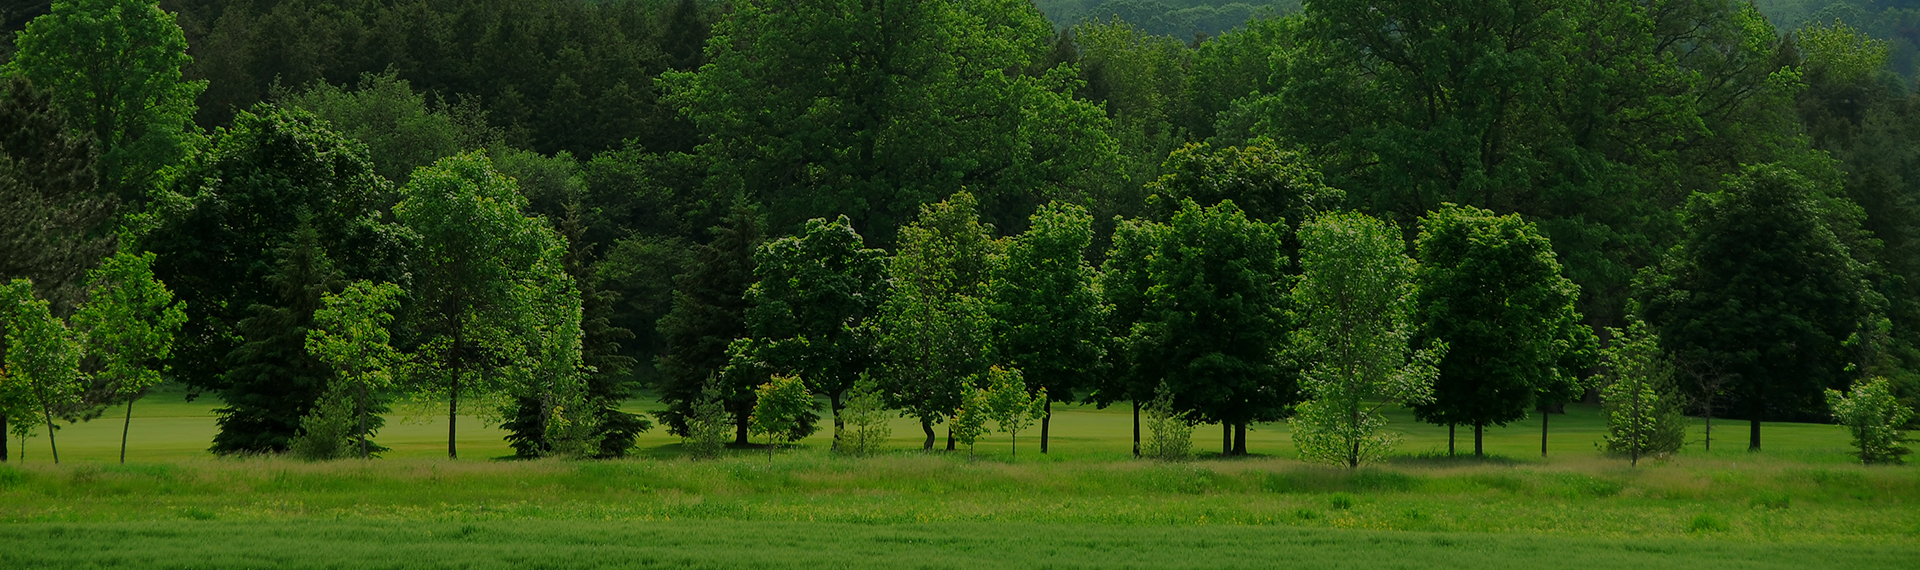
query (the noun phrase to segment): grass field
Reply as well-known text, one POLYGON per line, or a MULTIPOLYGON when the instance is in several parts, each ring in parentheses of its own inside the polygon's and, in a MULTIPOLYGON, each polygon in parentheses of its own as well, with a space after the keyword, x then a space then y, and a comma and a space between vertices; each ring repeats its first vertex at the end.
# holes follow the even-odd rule
MULTIPOLYGON (((919 428, 903 420, 894 426, 893 450, 874 458, 844 458, 826 452, 826 433, 768 459, 763 450, 741 449, 718 461, 688 462, 664 433, 647 434, 636 459, 591 462, 487 460, 508 454, 499 432, 462 418, 462 461, 444 459, 445 422, 391 423, 378 439, 395 450, 384 460, 312 464, 281 458, 215 459, 202 451, 213 432, 210 404, 164 394, 137 404, 129 465, 117 465, 118 417, 61 430, 62 466, 51 465, 43 439, 33 440, 26 462, 0 468, 0 568, 804 568, 1481 568, 1583 566, 1598 568, 1920 568, 1920 474, 1912 467, 1864 467, 1850 463, 1845 433, 1830 425, 1768 424, 1763 454, 1745 453, 1745 424, 1730 424, 1715 452, 1688 451, 1634 468, 1595 450, 1600 427, 1593 408, 1576 406, 1553 418, 1549 458, 1539 458, 1539 419, 1488 432, 1489 459, 1445 458, 1446 431, 1396 414, 1393 428, 1405 433, 1398 458, 1354 472, 1296 461, 1284 425, 1256 426, 1249 438, 1254 457, 1160 464, 1129 459, 1129 410, 1057 409, 1052 454, 1039 455, 1036 438, 1024 434, 1015 460, 1003 435, 969 453, 918 453, 919 428)), ((1196 430, 1198 449, 1217 449, 1217 427, 1196 430)), ((1470 432, 1461 430, 1460 450, 1471 450, 1470 432)))

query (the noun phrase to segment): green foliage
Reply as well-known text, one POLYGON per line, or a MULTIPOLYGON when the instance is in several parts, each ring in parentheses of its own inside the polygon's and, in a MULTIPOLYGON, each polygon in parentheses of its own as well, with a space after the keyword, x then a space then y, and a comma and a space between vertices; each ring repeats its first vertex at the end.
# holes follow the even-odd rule
MULTIPOLYGON (((1279 420, 1296 399, 1295 374, 1280 361, 1289 323, 1280 226, 1249 220, 1231 200, 1205 209, 1188 200, 1164 227, 1141 232, 1159 239, 1135 251, 1146 256, 1143 261, 1119 262, 1144 266, 1146 279, 1131 284, 1145 289, 1108 295, 1141 295, 1141 308, 1125 342, 1129 362, 1138 378, 1164 378, 1174 393, 1176 409, 1193 420, 1243 426, 1250 422, 1279 420)), ((1224 453, 1244 453, 1243 437, 1224 453)), ((1144 389, 1135 396, 1138 401, 1152 397, 1144 389)))
POLYGON ((292 456, 309 461, 325 461, 359 456, 364 459, 372 454, 359 444, 365 440, 359 437, 365 432, 358 429, 361 417, 357 410, 357 398, 344 383, 336 383, 321 396, 309 413, 299 419, 299 434, 293 437, 288 446, 288 451, 292 456))
MULTIPOLYGON (((865 247, 864 239, 843 216, 832 222, 822 219, 809 220, 802 234, 768 242, 755 251, 755 274, 758 279, 745 293, 750 306, 745 313, 751 340, 741 341, 729 374, 796 374, 805 379, 809 393, 826 396, 831 404, 837 436, 845 424, 841 413, 846 393, 874 363, 874 332, 869 321, 885 299, 885 251, 865 247)), ((794 434, 798 436, 812 432, 810 412, 794 434)))
POLYGON ((134 254, 123 250, 108 258, 99 269, 90 272, 86 301, 72 318, 74 329, 98 363, 94 379, 112 386, 115 395, 130 402, 162 380, 163 363, 171 354, 175 334, 186 319, 185 306, 174 302, 172 292, 154 277, 151 267, 155 257, 152 253, 134 254))
POLYGON ((1664 456, 1679 451, 1685 441, 1687 421, 1683 413, 1682 397, 1674 385, 1673 368, 1661 351, 1658 338, 1644 322, 1634 318, 1628 330, 1610 329, 1611 346, 1603 352, 1608 373, 1601 389, 1601 399, 1608 426, 1604 448, 1609 452, 1628 455, 1632 464, 1636 466, 1639 458, 1648 455, 1664 456))
MULTIPOLYGON (((1867 313, 1859 267, 1823 218, 1814 182, 1781 165, 1749 166, 1717 193, 1695 195, 1686 211, 1687 236, 1659 265, 1641 276, 1646 316, 1670 353, 1715 366, 1739 379, 1730 387, 1736 405, 1752 422, 1800 415, 1817 408, 1821 390, 1845 384, 1850 356, 1842 343, 1857 330, 1867 313)), ((1749 448, 1760 448, 1756 430, 1749 448)))
MULTIPOLYGON (((1326 186, 1322 175, 1300 153, 1278 149, 1272 140, 1255 140, 1246 145, 1216 149, 1204 143, 1189 144, 1173 151, 1166 158, 1161 177, 1148 185, 1149 199, 1165 214, 1169 214, 1185 201, 1190 200, 1202 206, 1210 206, 1231 199, 1251 219, 1270 224, 1299 223, 1318 213, 1337 209, 1344 198, 1343 191, 1326 186)), ((1297 243, 1289 243, 1289 253, 1297 249, 1297 243)), ((1290 231, 1285 234, 1292 242, 1290 231)))
POLYGON ((1304 322, 1294 338, 1294 351, 1306 365, 1301 384, 1309 399, 1297 405, 1292 421, 1293 439, 1304 458, 1357 468, 1361 463, 1378 459, 1390 449, 1395 437, 1380 431, 1387 423, 1379 408, 1388 404, 1415 405, 1431 401, 1438 364, 1449 350, 1445 342, 1436 340, 1409 356, 1409 343, 1415 335, 1414 304, 1418 264, 1404 253, 1405 247, 1396 228, 1360 213, 1327 213, 1302 225, 1302 276, 1291 293, 1304 322))
POLYGON ((340 134, 365 143, 377 174, 398 184, 404 184, 414 170, 466 150, 475 150, 497 144, 498 133, 487 128, 472 105, 430 105, 424 96, 414 92, 411 85, 390 68, 386 73, 362 75, 356 88, 352 90, 326 83, 318 83, 303 91, 277 98, 276 104, 305 110, 326 121, 340 134))
POLYGON ((1008 434, 1012 443, 1012 455, 1017 458, 1017 444, 1019 432, 1045 416, 1048 398, 1046 388, 1040 388, 1030 393, 1028 386, 1020 370, 993 366, 986 372, 986 406, 983 412, 997 424, 998 431, 1008 434))
POLYGON ((697 399, 692 402, 683 420, 686 426, 683 430, 682 442, 690 458, 697 459, 717 459, 724 449, 731 424, 726 409, 726 400, 718 376, 710 378, 697 399))
POLYGON ((34 281, 38 294, 52 303, 56 315, 69 314, 81 298, 87 268, 116 248, 116 234, 111 229, 120 200, 97 191, 94 144, 90 136, 70 130, 66 117, 51 96, 21 77, 0 78, 0 218, 8 221, 0 226, 0 281, 24 278, 34 281))
MULTIPOLYGON (((385 390, 395 387, 393 368, 401 363, 402 355, 391 346, 391 335, 388 329, 393 320, 392 313, 403 293, 398 286, 390 283, 375 284, 362 280, 347 285, 340 293, 322 297, 323 307, 313 313, 314 324, 306 339, 306 351, 333 369, 335 375, 329 383, 327 399, 345 398, 350 402, 347 438, 357 440, 356 451, 363 460, 371 457, 370 438, 382 422, 376 414, 385 407, 379 400, 385 390)), ((339 402, 324 401, 310 416, 324 426, 309 427, 302 421, 309 449, 303 452, 296 444, 295 453, 314 459, 332 458, 336 452, 327 447, 311 448, 316 437, 329 442, 342 439, 335 434, 339 402), (316 436, 311 429, 321 429, 316 436)))
POLYGON ((658 328, 667 345, 657 364, 661 375, 655 387, 665 408, 653 413, 673 434, 689 436, 687 418, 713 378, 718 377, 726 410, 735 420, 737 444, 746 444, 746 426, 753 405, 752 384, 737 376, 721 376, 729 361, 728 344, 749 334, 746 319, 746 291, 755 281, 754 253, 759 249, 762 236, 760 214, 744 202, 736 202, 724 225, 713 227, 713 241, 693 247, 686 271, 673 277, 672 311, 658 321, 658 328))
MULTIPOLYGON (((556 433, 591 426, 591 413, 564 414, 583 410, 584 380, 580 372, 580 297, 562 264, 567 245, 544 221, 521 213, 526 203, 513 180, 498 173, 486 157, 468 152, 415 172, 394 212, 399 220, 419 236, 419 259, 413 267, 414 301, 405 320, 418 337, 411 389, 448 399, 450 424, 456 422, 459 397, 498 394, 539 399, 538 421, 515 431, 512 440, 528 455, 578 452, 564 447, 582 445, 592 430, 556 433)), ((449 426, 449 456, 455 456, 455 425, 449 426)))
POLYGON ((0 319, 4 319, 5 352, 4 357, 6 386, 0 389, 0 394, 6 401, 0 404, 0 412, 7 416, 14 435, 24 437, 31 434, 33 417, 38 414, 45 422, 54 461, 59 462, 58 448, 54 438, 54 411, 76 403, 86 386, 80 368, 83 348, 64 322, 50 314, 49 303, 36 297, 31 283, 23 279, 16 279, 0 288, 0 319))
POLYGON ((808 392, 803 381, 799 377, 788 375, 774 375, 770 381, 755 388, 756 401, 750 421, 752 432, 767 437, 770 461, 778 440, 792 441, 792 435, 812 413, 814 406, 813 396, 808 392))
POLYGON ((231 410, 213 447, 222 453, 283 451, 305 413, 324 390, 325 369, 305 353, 306 325, 322 294, 337 290, 339 279, 400 282, 402 253, 409 236, 382 213, 394 200, 391 188, 375 174, 363 146, 327 129, 318 118, 299 110, 261 107, 237 115, 233 128, 214 133, 207 147, 176 172, 168 191, 156 197, 157 226, 140 244, 157 255, 153 270, 191 310, 177 342, 171 367, 186 384, 218 393, 231 410))
POLYGON ((969 386, 961 396, 959 404, 948 420, 950 437, 959 444, 966 447, 971 457, 979 439, 991 433, 988 424, 992 407, 990 391, 981 388, 969 386))
POLYGON ((181 162, 191 146, 194 101, 207 86, 203 81, 182 81, 182 69, 190 63, 185 37, 174 16, 148 0, 66 0, 55 2, 51 12, 30 22, 16 40, 17 52, 0 73, 27 78, 50 92, 78 129, 92 134, 100 146, 101 183, 125 201, 144 201, 148 191, 160 181, 160 169, 181 162))
POLYGON ((976 202, 971 193, 957 193, 945 201, 923 207, 918 218, 900 230, 899 247, 886 265, 891 287, 877 319, 878 347, 884 358, 891 404, 919 420, 926 435, 924 447, 931 450, 934 440, 932 425, 960 408, 975 380, 984 376, 993 358, 993 325, 988 306, 989 281, 1006 245, 992 236, 992 227, 980 221, 976 202))
POLYGON ((1524 418, 1533 406, 1561 404, 1579 397, 1582 391, 1577 375, 1589 367, 1595 340, 1576 308, 1580 289, 1564 276, 1548 238, 1535 225, 1514 214, 1498 216, 1484 209, 1448 204, 1423 218, 1418 243, 1420 267, 1416 277, 1415 319, 1422 333, 1413 341, 1419 346, 1436 339, 1450 347, 1441 361, 1431 402, 1413 406, 1419 419, 1436 424, 1481 426, 1502 425, 1524 418))
POLYGON ((1079 81, 1071 67, 1032 70, 1054 34, 1051 25, 1025 0, 935 0, 902 4, 846 4, 831 0, 753 0, 737 2, 713 28, 707 64, 695 72, 666 72, 661 80, 669 101, 689 117, 706 138, 699 151, 715 167, 710 183, 769 204, 773 228, 795 228, 808 219, 847 214, 855 227, 879 243, 892 243, 891 232, 927 203, 965 188, 977 193, 989 218, 1010 226, 1047 198, 1095 195, 1110 170, 1114 151, 1099 108, 1071 95, 1079 81))
POLYGON ((1141 456, 1163 461, 1182 461, 1191 457, 1193 425, 1174 408, 1174 396, 1170 386, 1162 382, 1153 399, 1144 406, 1143 410, 1147 415, 1146 426, 1149 434, 1142 443, 1141 456))
POLYGON ((877 379, 863 375, 848 393, 842 414, 847 432, 844 436, 836 435, 839 451, 858 456, 876 454, 891 435, 891 427, 887 424, 891 412, 885 406, 881 385, 877 379))
POLYGON ((1902 456, 1912 453, 1902 444, 1906 439, 1899 429, 1914 417, 1913 409, 1898 402, 1895 398, 1886 379, 1882 377, 1858 380, 1846 394, 1829 388, 1824 394, 1835 420, 1849 431, 1863 463, 1902 463, 1902 456))
POLYGON ((1055 202, 1042 207, 1031 219, 1027 232, 1007 239, 1005 259, 995 267, 988 289, 988 310, 996 330, 993 343, 1001 361, 1023 373, 1032 388, 1045 392, 1053 402, 1068 403, 1098 380, 1104 348, 1106 308, 1101 302, 1096 273, 1085 257, 1092 240, 1092 219, 1082 207, 1055 202))

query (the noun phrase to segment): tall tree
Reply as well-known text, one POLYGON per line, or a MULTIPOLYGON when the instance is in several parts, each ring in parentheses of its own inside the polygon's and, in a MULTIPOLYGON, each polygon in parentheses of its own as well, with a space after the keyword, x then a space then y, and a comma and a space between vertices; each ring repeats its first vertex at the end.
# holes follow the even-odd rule
MULTIPOLYGON (((448 455, 455 458, 460 397, 480 396, 540 386, 569 388, 579 365, 579 298, 563 268, 564 241, 541 220, 523 215, 527 200, 518 192, 514 180, 498 173, 484 155, 466 152, 415 172, 394 212, 401 223, 418 235, 418 249, 412 270, 414 301, 404 320, 415 336, 418 389, 448 399, 448 455)), ((534 433, 546 434, 545 425, 534 433)))
POLYGON ((274 251, 274 272, 262 277, 274 294, 253 304, 232 328, 240 339, 225 360, 229 367, 220 373, 218 388, 223 407, 216 410, 218 431, 210 450, 222 454, 275 453, 288 451, 302 430, 301 418, 312 415, 326 393, 333 371, 305 348, 315 313, 324 306, 323 299, 346 285, 341 272, 328 256, 317 230, 303 225, 284 238, 281 246, 274 251))
POLYGON ((1194 420, 1222 424, 1222 455, 1246 454, 1246 429, 1249 422, 1279 420, 1298 396, 1295 374, 1284 367, 1280 357, 1289 325, 1280 225, 1249 220, 1231 199, 1205 209, 1189 200, 1172 216, 1147 254, 1148 281, 1141 320, 1133 326, 1127 345, 1144 377, 1163 378, 1173 391, 1175 407, 1194 420))
POLYGON ((18 422, 13 426, 14 434, 23 437, 31 433, 31 423, 23 421, 37 414, 45 423, 54 462, 59 463, 54 410, 78 400, 84 388, 80 367, 83 348, 63 321, 51 315, 48 302, 34 296, 32 284, 24 279, 17 279, 0 288, 0 318, 4 318, 6 380, 14 384, 0 392, 17 400, 1 406, 18 422))
MULTIPOLYGON (((672 311, 658 322, 660 331, 666 342, 666 353, 657 362, 662 375, 655 387, 665 408, 653 413, 671 433, 689 437, 687 419, 704 397, 709 382, 728 365, 727 347, 733 340, 748 336, 745 293, 755 280, 754 252, 759 248, 762 237, 760 213, 744 201, 736 201, 725 223, 712 229, 713 241, 692 247, 692 259, 687 271, 674 277, 672 311)), ((753 402, 751 385, 714 385, 733 419, 736 445, 746 445, 753 402)))
POLYGON ((274 327, 302 327, 319 304, 320 292, 289 296, 291 291, 335 278, 303 270, 269 279, 286 268, 290 244, 310 249, 299 255, 330 260, 340 279, 401 282, 405 234, 384 211, 395 199, 389 185, 375 174, 363 146, 331 131, 318 119, 302 111, 264 106, 238 114, 232 128, 214 133, 207 149, 181 168, 155 203, 155 229, 141 239, 141 246, 157 254, 154 271, 190 309, 170 365, 189 387, 218 392, 227 405, 262 406, 261 422, 242 421, 223 428, 216 450, 255 452, 282 450, 317 395, 326 370, 304 354, 305 331, 274 327), (237 354, 242 344, 271 336, 280 339, 277 349, 237 354), (262 315, 255 307, 298 310, 280 317, 256 319, 245 332, 241 321, 262 315), (258 374, 236 372, 240 367, 266 365, 258 374), (291 389, 307 380, 313 379, 312 389, 291 389))
MULTIPOLYGON (((932 426, 960 407, 962 398, 981 381, 992 362, 992 323, 986 308, 988 282, 1005 246, 992 236, 993 227, 980 221, 975 197, 963 191, 939 203, 924 206, 918 218, 900 230, 900 245, 886 266, 892 287, 877 320, 893 406, 918 419, 926 437, 922 448, 932 450, 936 437, 932 426)), ((950 436, 948 450, 955 448, 950 436)))
POLYGON ((1483 432, 1487 425, 1503 425, 1523 418, 1536 405, 1563 403, 1586 365, 1567 369, 1563 364, 1580 364, 1595 342, 1576 309, 1579 287, 1563 276, 1550 242, 1535 225, 1514 214, 1500 216, 1483 209, 1449 204, 1423 218, 1418 241, 1419 267, 1415 308, 1420 334, 1416 346, 1437 339, 1450 347, 1440 363, 1432 401, 1414 406, 1416 418, 1435 424, 1473 426, 1475 456, 1484 455, 1483 432))
POLYGON ((770 206, 773 228, 794 228, 810 218, 847 214, 857 230, 883 244, 893 242, 891 233, 925 204, 965 188, 976 192, 990 219, 1011 227, 1053 193, 1091 195, 1107 177, 1114 151, 1098 107, 1070 95, 1079 78, 1068 67, 1023 74, 1047 50, 1053 27, 1026 0, 926 0, 902 2, 849 3, 832 0, 753 0, 739 2, 712 28, 707 63, 696 72, 663 74, 669 100, 692 120, 706 140, 699 151, 711 159, 713 183, 740 190, 770 206))
MULTIPOLYGON (((1164 380, 1153 374, 1152 363, 1140 359, 1146 355, 1145 350, 1137 350, 1129 343, 1136 337, 1135 328, 1147 322, 1148 292, 1153 280, 1149 268, 1150 256, 1161 242, 1166 226, 1145 220, 1120 220, 1114 231, 1111 248, 1102 264, 1098 282, 1107 317, 1104 328, 1108 331, 1105 365, 1111 372, 1100 377, 1085 400, 1103 408, 1123 399, 1133 404, 1133 452, 1138 457, 1141 453, 1141 405, 1161 395, 1164 380)), ((1185 411, 1169 408, 1180 414, 1185 411)))
POLYGON ((990 301, 988 308, 996 329, 995 342, 1001 361, 1021 371, 1031 390, 1047 393, 1041 420, 1040 452, 1048 453, 1052 402, 1073 403, 1077 393, 1090 389, 1099 376, 1103 357, 1106 313, 1095 280, 1097 275, 1085 256, 1092 239, 1092 219, 1082 207, 1054 202, 1034 214, 1025 233, 1008 239, 1006 258, 995 270, 989 288, 990 301))
POLYGON ((1736 378, 1731 387, 1735 407, 1750 421, 1749 450, 1759 451, 1762 420, 1818 412, 1822 390, 1847 386, 1850 355, 1843 343, 1859 330, 1867 315, 1859 266, 1824 220, 1814 182, 1781 165, 1763 165, 1746 168, 1719 192, 1694 196, 1685 213, 1687 238, 1670 252, 1658 269, 1643 272, 1641 285, 1646 315, 1669 351, 1708 362, 1736 378))
MULTIPOLYGON (((844 216, 832 222, 822 219, 809 220, 802 234, 764 243, 755 254, 755 283, 746 291, 749 338, 736 343, 733 368, 758 370, 756 377, 769 372, 775 375, 799 375, 810 393, 827 397, 833 417, 836 445, 845 426, 843 414, 846 393, 875 365, 875 333, 871 320, 887 294, 884 250, 866 248, 864 240, 844 216)), ((811 419, 796 426, 810 428, 811 419)))
POLYGON ((1304 323, 1295 337, 1293 350, 1307 365, 1301 383, 1309 399, 1298 404, 1292 421, 1294 441, 1304 457, 1355 467, 1379 457, 1389 450, 1395 438, 1379 431, 1387 421, 1377 410, 1389 404, 1414 405, 1431 400, 1438 363, 1449 349, 1441 340, 1413 352, 1409 344, 1417 331, 1413 313, 1418 264, 1404 254, 1405 246, 1394 227, 1360 213, 1331 213, 1310 220, 1302 226, 1302 276, 1291 292, 1304 323))
POLYGON ((100 146, 100 182, 126 202, 143 202, 162 168, 181 162, 190 147, 195 100, 207 85, 203 81, 183 81, 182 69, 191 62, 183 32, 172 15, 150 0, 63 0, 54 3, 51 12, 30 22, 16 40, 17 53, 0 73, 23 76, 49 91, 79 129, 91 133, 100 146))
POLYGON ((155 257, 152 253, 135 254, 123 251, 109 258, 102 267, 92 272, 87 289, 87 300, 73 317, 73 325, 99 369, 93 375, 96 383, 107 385, 112 393, 127 406, 119 461, 124 464, 134 401, 145 395, 146 390, 162 381, 163 363, 170 355, 175 335, 186 319, 185 308, 161 282, 154 278, 151 267, 155 257))
POLYGON ((67 315, 80 300, 86 270, 115 249, 117 235, 112 231, 119 199, 98 192, 95 167, 95 147, 90 134, 71 131, 64 113, 49 95, 22 77, 0 78, 0 218, 8 221, 0 226, 0 281, 25 278, 34 282, 37 293, 51 302, 56 315, 67 315))

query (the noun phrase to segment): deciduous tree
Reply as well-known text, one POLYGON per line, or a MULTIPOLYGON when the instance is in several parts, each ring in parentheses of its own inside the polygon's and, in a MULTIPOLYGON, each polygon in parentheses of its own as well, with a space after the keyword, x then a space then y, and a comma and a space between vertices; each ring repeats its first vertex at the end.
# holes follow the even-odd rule
MULTIPOLYGON (((1003 251, 1004 243, 992 237, 993 227, 980 221, 973 196, 963 191, 942 202, 923 207, 919 217, 900 231, 899 247, 886 265, 891 287, 878 316, 879 342, 894 406, 919 419, 926 438, 922 447, 931 451, 936 437, 932 426, 961 407, 963 398, 993 363, 992 324, 987 305, 989 279, 1003 251)), ((948 450, 955 448, 950 436, 948 450)))
POLYGON ((1073 403, 1077 393, 1090 389, 1099 375, 1104 354, 1106 307, 1101 302, 1095 271, 1085 256, 1092 239, 1092 219, 1082 207, 1054 202, 1034 214, 1026 232, 1008 239, 1005 262, 998 264, 989 287, 989 311, 995 327, 995 344, 1000 360, 1028 377, 1029 388, 1048 394, 1041 423, 1040 451, 1048 452, 1052 402, 1073 403))
POLYGON ((1445 357, 1447 345, 1437 340, 1414 352, 1409 345, 1417 330, 1413 314, 1418 264, 1404 253, 1405 247, 1396 228, 1360 213, 1328 213, 1302 224, 1302 277, 1292 290, 1293 300, 1304 321, 1294 338, 1294 351, 1306 365, 1301 384, 1308 399, 1296 406, 1296 415, 1291 421, 1294 442, 1305 458, 1357 468, 1361 463, 1379 458, 1389 450, 1395 438, 1380 431, 1387 423, 1379 409, 1388 405, 1417 405, 1431 400, 1438 362, 1445 357))
POLYGON ((372 457, 369 439, 381 422, 377 414, 385 407, 379 400, 383 391, 395 386, 393 370, 402 357, 391 345, 391 334, 388 329, 393 320, 392 313, 403 294, 399 286, 389 283, 375 284, 365 280, 352 283, 339 293, 326 295, 322 298, 323 307, 314 313, 314 325, 306 340, 307 351, 332 368, 336 374, 330 383, 330 391, 345 395, 351 403, 353 427, 348 437, 355 440, 358 454, 364 460, 372 457))
POLYGON ((16 279, 0 289, 0 318, 4 318, 6 379, 13 385, 0 391, 15 400, 3 406, 15 420, 14 434, 23 438, 31 434, 31 424, 23 421, 36 413, 43 419, 48 431, 50 449, 55 463, 59 463, 54 410, 70 404, 79 398, 85 386, 80 369, 83 348, 64 322, 50 314, 48 302, 34 296, 32 284, 24 279, 16 279))
POLYGON ((768 382, 755 388, 756 402, 751 420, 754 433, 767 436, 770 462, 778 441, 793 441, 792 433, 799 428, 805 416, 811 415, 814 404, 813 396, 808 392, 803 381, 799 377, 788 375, 776 375, 768 382))
POLYGON ((1627 330, 1609 330, 1612 344, 1603 354, 1609 371, 1601 390, 1601 400, 1608 430, 1605 436, 1605 448, 1610 452, 1627 454, 1635 467, 1642 456, 1677 452, 1684 443, 1687 422, 1683 414, 1682 397, 1675 388, 1673 377, 1673 367, 1659 347, 1659 340, 1644 322, 1634 319, 1627 330))
POLYGON ((72 319, 75 329, 99 368, 93 374, 95 381, 107 385, 116 397, 125 401, 127 412, 124 421, 120 460, 124 465, 133 403, 161 381, 165 360, 170 356, 175 334, 186 319, 185 308, 161 282, 154 278, 151 267, 155 257, 152 253, 135 254, 123 251, 107 259, 103 266, 91 272, 87 290, 87 299, 72 319))
POLYGON ((1913 409, 1902 404, 1895 398, 1885 378, 1870 378, 1856 382, 1846 394, 1833 389, 1825 391, 1825 398, 1837 422, 1848 429, 1863 463, 1901 463, 1903 456, 1911 452, 1901 444, 1906 440, 1900 430, 1914 415, 1913 409))

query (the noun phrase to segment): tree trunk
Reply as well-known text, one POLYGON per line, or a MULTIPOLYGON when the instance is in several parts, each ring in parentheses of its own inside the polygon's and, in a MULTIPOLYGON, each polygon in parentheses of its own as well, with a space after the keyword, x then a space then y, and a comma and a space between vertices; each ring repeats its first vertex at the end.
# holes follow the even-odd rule
POLYGON ((1044 414, 1041 420, 1040 451, 1043 454, 1047 454, 1049 450, 1049 443, 1051 412, 1051 403, 1050 399, 1043 403, 1044 409, 1044 414))
MULTIPOLYGON (((43 411, 49 431, 48 435, 50 447, 54 463, 59 465, 59 458, 57 448, 57 444, 55 441, 55 425, 50 413, 50 409, 45 404, 43 399, 43 411)), ((1756 425, 1756 435, 1757 433, 1757 423, 1756 425)))
POLYGON ((448 450, 450 459, 457 459, 456 437, 457 431, 457 409, 459 382, 458 367, 456 369, 453 380, 450 385, 449 398, 449 431, 448 450))
POLYGON ((840 393, 829 394, 830 408, 833 415, 834 434, 830 450, 839 451, 844 427, 844 419, 842 414, 843 406, 841 395, 840 393))
MULTIPOLYGON (((123 425, 123 429, 122 446, 120 452, 120 464, 125 465, 128 437, 130 430, 131 408, 134 399, 129 399, 125 419, 123 425)), ((0 446, 0 450, 5 449, 0 446)))
POLYGON ((1483 438, 1484 425, 1480 424, 1474 424, 1474 435, 1475 457, 1484 457, 1483 438))
POLYGON ((371 458, 367 438, 367 386, 362 382, 358 387, 357 393, 358 423, 357 432, 361 456, 363 460, 371 458))
POLYGON ((1750 421, 1750 441, 1749 452, 1757 452, 1761 450, 1761 421, 1757 412, 1750 421))
POLYGON ((1705 451, 1711 452, 1712 435, 1711 437, 1713 412, 1710 402, 1704 409, 1705 413, 1705 439, 1704 443, 1705 451))
POLYGON ((1247 455, 1246 437, 1247 431, 1247 424, 1243 422, 1235 425, 1234 444, 1233 453, 1237 456, 1243 456, 1247 455))
POLYGON ((4 414, 0 414, 0 463, 4 463, 9 461, 10 455, 9 449, 7 416, 4 414))
MULTIPOLYGON (((956 450, 956 446, 955 439, 953 434, 951 422, 948 423, 946 450, 948 451, 952 451, 956 450)), ((972 450, 971 445, 970 447, 970 453, 972 450)))
POLYGON ((1550 412, 1542 410, 1542 427, 1541 450, 1542 458, 1547 457, 1548 429, 1550 412))
POLYGON ((936 434, 929 419, 922 418, 920 422, 922 428, 925 435, 925 440, 923 446, 923 451, 928 452, 932 452, 937 439, 936 434))
POLYGON ((1140 408, 1138 400, 1132 402, 1133 410, 1133 455, 1138 459, 1141 455, 1140 408))
POLYGON ((1230 456, 1232 451, 1232 428, 1231 424, 1223 420, 1221 423, 1222 429, 1222 456, 1230 456))
POLYGON ((743 447, 749 445, 750 428, 749 424, 750 416, 740 415, 736 417, 736 432, 735 445, 743 447))
POLYGON ((1455 454, 1455 424, 1449 423, 1448 426, 1449 431, 1448 446, 1448 456, 1452 458, 1455 454))

